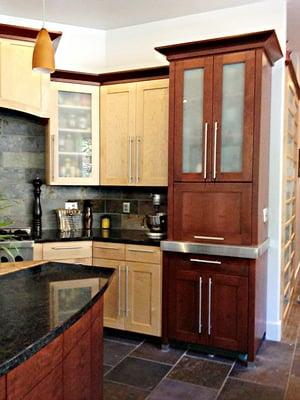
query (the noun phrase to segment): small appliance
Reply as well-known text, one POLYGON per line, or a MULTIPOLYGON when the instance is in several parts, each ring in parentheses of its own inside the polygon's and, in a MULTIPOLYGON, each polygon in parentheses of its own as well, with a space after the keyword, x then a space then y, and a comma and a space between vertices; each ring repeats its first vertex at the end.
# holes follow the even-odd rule
POLYGON ((146 224, 149 230, 146 234, 149 238, 154 239, 161 239, 166 237, 167 227, 167 214, 163 212, 160 212, 160 207, 163 202, 163 196, 159 194, 151 194, 154 210, 154 214, 147 214, 144 218, 144 224, 146 224))

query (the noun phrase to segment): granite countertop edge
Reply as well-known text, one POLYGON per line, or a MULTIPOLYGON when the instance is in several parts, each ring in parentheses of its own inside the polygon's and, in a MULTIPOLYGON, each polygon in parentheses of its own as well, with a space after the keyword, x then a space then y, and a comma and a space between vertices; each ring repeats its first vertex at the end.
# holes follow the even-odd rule
MULTIPOLYGON (((39 351, 56 338, 78 321, 101 297, 103 295, 112 279, 113 272, 111 276, 108 280, 88 303, 69 318, 62 324, 52 329, 46 334, 11 358, 0 364, 0 377, 5 375, 18 366, 30 358, 39 351)), ((30 268, 37 268, 42 265, 34 265, 30 268)))

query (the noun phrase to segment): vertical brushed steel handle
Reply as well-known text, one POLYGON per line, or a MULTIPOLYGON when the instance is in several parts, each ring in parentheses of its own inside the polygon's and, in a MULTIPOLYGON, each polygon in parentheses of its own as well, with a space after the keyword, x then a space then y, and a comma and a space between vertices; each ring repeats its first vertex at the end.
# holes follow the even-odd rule
POLYGON ((121 315, 121 268, 119 264, 118 269, 118 317, 122 316, 121 315))
POLYGON ((200 277, 199 280, 199 332, 201 335, 202 329, 202 277, 200 277))
POLYGON ((138 137, 136 139, 136 183, 139 183, 140 179, 140 153, 139 155, 141 139, 142 138, 138 137))
POLYGON ((129 154, 128 171, 128 179, 129 183, 132 183, 132 141, 133 141, 131 136, 129 136, 129 154))
POLYGON ((213 279, 209 278, 208 289, 208 335, 211 335, 211 309, 212 291, 212 280, 213 279))
POLYGON ((51 148, 52 146, 51 153, 51 168, 50 166, 51 170, 52 180, 53 182, 55 178, 55 174, 54 170, 55 166, 54 167, 55 153, 54 155, 55 149, 55 136, 53 135, 51 135, 51 148))
POLYGON ((126 264, 125 269, 125 316, 127 317, 129 312, 128 307, 128 267, 126 264))
POLYGON ((218 126, 218 122, 215 122, 214 125, 214 150, 213 167, 213 179, 216 179, 217 171, 216 172, 217 166, 217 142, 218 126))
POLYGON ((205 122, 204 131, 204 159, 203 163, 204 167, 204 179, 207 179, 207 140, 208 128, 208 124, 209 123, 205 122))

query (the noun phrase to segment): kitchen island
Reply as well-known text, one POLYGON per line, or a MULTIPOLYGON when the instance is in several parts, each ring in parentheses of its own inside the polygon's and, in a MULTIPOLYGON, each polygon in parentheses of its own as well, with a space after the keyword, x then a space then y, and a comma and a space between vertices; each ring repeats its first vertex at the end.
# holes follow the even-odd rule
POLYGON ((103 295, 110 282, 113 272, 111 268, 101 268, 52 262, 40 263, 32 262, 1 264, 0 272, 0 400, 33 399, 66 400, 102 399, 102 381, 103 295))

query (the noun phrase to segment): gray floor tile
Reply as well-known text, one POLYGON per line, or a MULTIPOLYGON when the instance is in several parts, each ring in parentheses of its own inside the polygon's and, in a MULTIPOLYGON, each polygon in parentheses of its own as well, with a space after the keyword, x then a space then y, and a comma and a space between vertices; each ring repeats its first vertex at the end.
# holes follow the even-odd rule
POLYGON ((147 400, 214 400, 218 394, 217 390, 202 386, 196 385, 182 381, 178 381, 170 379, 164 379, 151 394, 147 400))
POLYGON ((160 362, 171 364, 175 364, 185 351, 183 350, 175 349, 170 347, 169 351, 162 351, 159 344, 152 343, 148 342, 145 342, 137 348, 131 355, 137 357, 148 359, 160 362))
POLYGON ((135 346, 123 343, 116 342, 107 340, 104 340, 104 363, 105 365, 114 366, 120 362, 122 358, 123 358, 135 348, 135 346))
POLYGON ((196 357, 196 358, 205 359, 211 361, 221 362, 227 364, 231 365, 235 363, 236 360, 218 355, 213 355, 205 353, 192 349, 187 352, 187 356, 196 357))
POLYGON ((238 379, 234 379, 228 378, 220 394, 217 399, 220 400, 283 400, 284 396, 284 390, 277 388, 262 385, 251 382, 245 382, 238 379))
POLYGON ((152 390, 162 379, 169 371, 171 367, 165 364, 161 364, 156 362, 144 360, 136 358, 127 357, 110 372, 106 375, 106 379, 109 380, 126 384, 134 386, 141 388, 145 390, 152 390))
POLYGON ((143 400, 148 396, 149 392, 136 388, 126 385, 113 382, 104 381, 104 390, 103 388, 104 396, 104 400, 143 400))
POLYGON ((287 391, 286 395, 285 400, 300 400, 300 378, 292 375, 289 380, 289 385, 288 383, 287 391))
POLYGON ((184 356, 170 373, 168 378, 179 380, 212 388, 219 389, 222 385, 232 366, 225 364, 199 359, 184 356))

